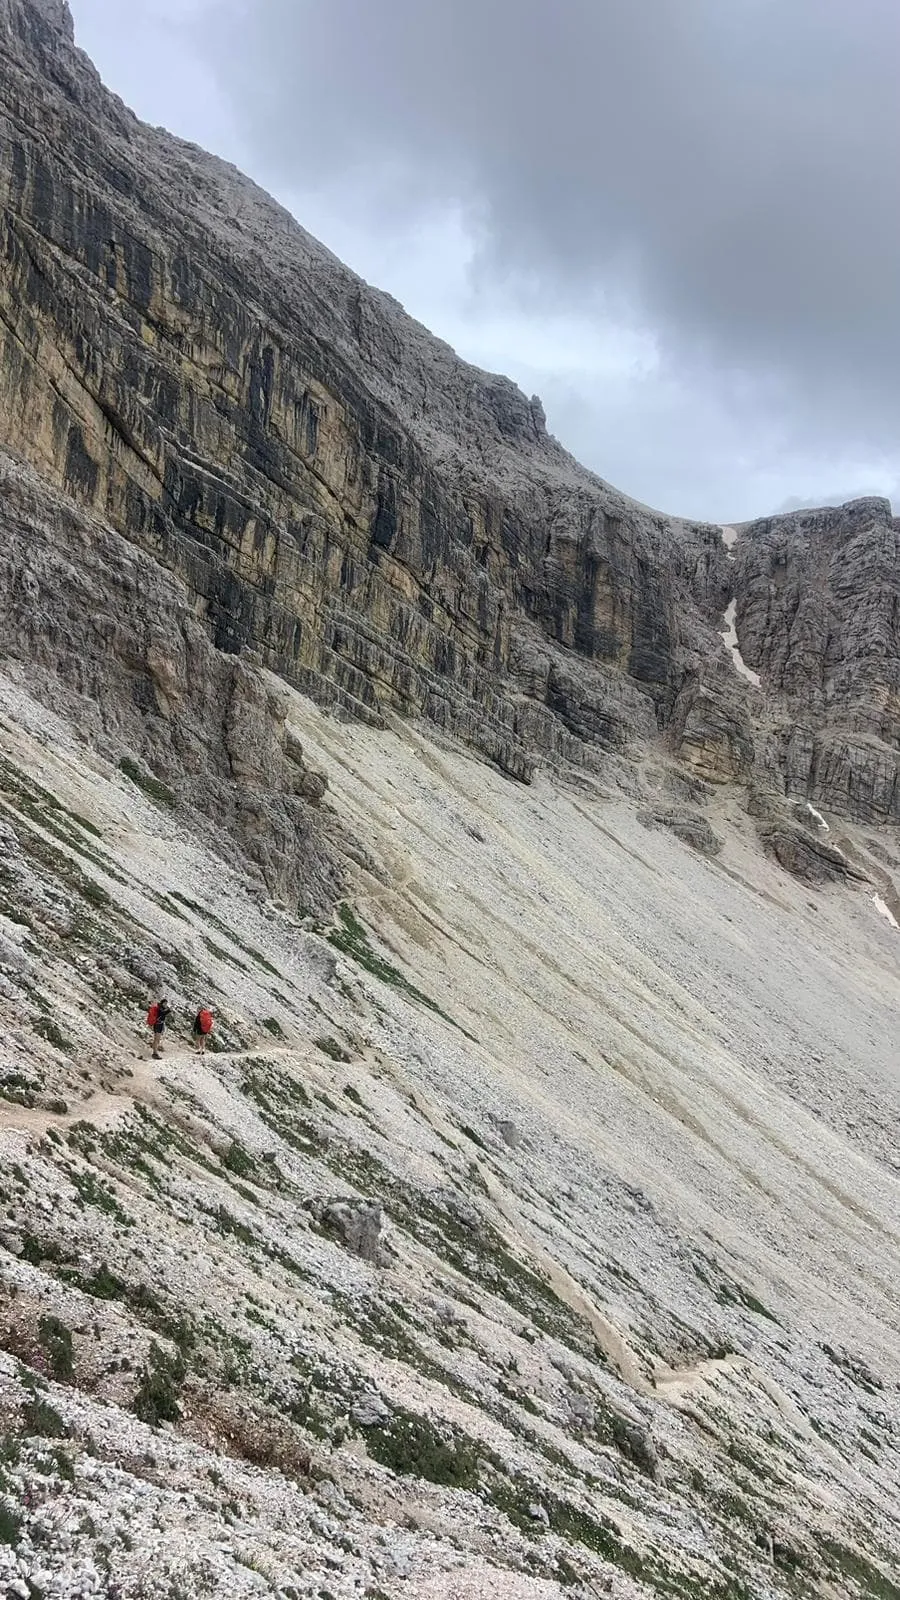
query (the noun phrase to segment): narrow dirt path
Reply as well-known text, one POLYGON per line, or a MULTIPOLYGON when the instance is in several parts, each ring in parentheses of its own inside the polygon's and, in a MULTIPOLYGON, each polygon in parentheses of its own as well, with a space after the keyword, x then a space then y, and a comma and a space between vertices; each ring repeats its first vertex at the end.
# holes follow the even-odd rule
POLYGON ((112 1130, 138 1103, 171 1105, 158 1091, 166 1085, 165 1072, 173 1067, 190 1063, 195 1071, 201 1059, 208 1064, 255 1058, 269 1058, 294 1053, 289 1047, 261 1046, 243 1051, 211 1053, 202 1059, 193 1052, 183 1052, 162 1057, 159 1061, 145 1058, 137 1060, 131 1070, 132 1076, 120 1091, 99 1092, 66 1112, 58 1114, 42 1108, 31 1108, 0 1102, 0 1135, 6 1132, 20 1132, 42 1138, 50 1129, 61 1130, 86 1122, 100 1131, 112 1130))

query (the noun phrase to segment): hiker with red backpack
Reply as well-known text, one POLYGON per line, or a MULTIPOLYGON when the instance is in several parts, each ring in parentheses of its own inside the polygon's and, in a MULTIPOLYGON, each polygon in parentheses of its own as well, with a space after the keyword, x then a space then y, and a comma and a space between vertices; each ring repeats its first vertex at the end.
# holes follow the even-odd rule
POLYGON ((151 1029, 153 1042, 153 1059, 159 1059, 162 1055, 162 1039, 170 1013, 170 1009, 165 998, 161 998, 150 1006, 146 1018, 147 1026, 151 1029))
POLYGON ((207 1041, 212 1032, 214 1025, 214 1016, 210 1006, 203 1006, 198 1010, 192 1026, 192 1032, 197 1052, 201 1055, 205 1053, 207 1041))

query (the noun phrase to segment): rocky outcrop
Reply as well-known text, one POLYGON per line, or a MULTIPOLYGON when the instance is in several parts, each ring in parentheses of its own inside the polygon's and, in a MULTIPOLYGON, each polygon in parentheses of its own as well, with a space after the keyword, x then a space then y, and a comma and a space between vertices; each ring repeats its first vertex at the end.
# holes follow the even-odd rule
POLYGON ((65 0, 0 0, 0 444, 24 455, 43 477, 186 585, 197 624, 220 653, 254 660, 325 703, 378 723, 394 711, 423 717, 525 781, 542 760, 603 770, 661 741, 704 782, 764 782, 870 820, 899 817, 896 618, 897 534, 885 511, 853 511, 818 584, 819 524, 802 518, 746 529, 732 552, 717 528, 669 519, 631 501, 577 465, 547 433, 540 402, 461 361, 385 295, 368 288, 235 169, 160 131, 145 128, 110 94, 76 46, 65 0), (731 600, 743 655, 762 680, 761 692, 739 677, 719 631, 731 600), (873 638, 838 670, 844 638, 855 637, 871 603, 880 619, 873 638))
POLYGON ((661 809, 638 813, 638 820, 649 829, 661 829, 672 832, 676 837, 699 853, 712 858, 719 854, 723 847, 723 842, 714 831, 706 818, 697 814, 674 809, 661 809))
POLYGON ((301 751, 286 732, 284 710, 276 688, 250 661, 215 650, 183 582, 65 498, 54 493, 27 468, 0 455, 0 634, 6 670, 17 664, 29 688, 70 719, 89 743, 164 805, 184 804, 219 848, 240 851, 269 893, 308 908, 330 905, 341 887, 332 828, 317 808, 326 781, 305 765, 301 751))
POLYGON ((868 499, 837 508, 801 512, 747 525, 735 547, 737 618, 742 654, 784 706, 778 731, 769 747, 768 760, 789 794, 805 796, 841 814, 872 820, 900 820, 900 525, 886 500, 868 499))
POLYGON ((783 823, 764 826, 761 830, 761 837, 766 848, 785 870, 813 885, 842 881, 869 882, 867 875, 854 866, 840 849, 824 840, 813 836, 801 827, 792 827, 783 823))
POLYGON ((0 441, 25 453, 39 471, 188 583, 213 642, 227 652, 257 651, 262 662, 320 698, 377 720, 388 709, 423 715, 525 779, 542 756, 596 762, 667 725, 680 688, 686 655, 712 647, 724 558, 717 530, 673 523, 629 501, 577 466, 547 434, 541 409, 506 381, 470 368, 403 314, 395 302, 363 285, 256 188, 224 164, 138 122, 108 93, 73 44, 63 5, 6 0, 0 81, 0 199, 2 206, 0 441))
POLYGON ((380 1204, 366 1202, 354 1197, 340 1197, 327 1200, 311 1200, 309 1209, 324 1232, 338 1240, 346 1250, 368 1262, 383 1265, 389 1258, 387 1248, 382 1238, 383 1214, 380 1204))

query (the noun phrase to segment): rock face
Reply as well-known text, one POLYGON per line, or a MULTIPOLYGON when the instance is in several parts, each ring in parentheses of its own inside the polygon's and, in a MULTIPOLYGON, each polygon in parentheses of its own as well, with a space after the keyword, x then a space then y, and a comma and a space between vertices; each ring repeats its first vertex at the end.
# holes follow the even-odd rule
POLYGON ((0 453, 0 628, 6 665, 18 665, 30 688, 71 719, 92 747, 116 762, 164 806, 182 802, 220 838, 238 846, 268 892, 311 907, 331 904, 341 882, 329 847, 326 821, 315 808, 325 789, 324 780, 305 766, 300 748, 286 733, 284 712, 276 690, 251 663, 216 650, 193 611, 190 594, 179 579, 0 453))
POLYGON ((523 778, 541 755, 592 760, 668 723, 684 677, 684 656, 707 645, 722 597, 724 556, 716 529, 675 524, 627 500, 576 465, 546 433, 541 409, 507 381, 470 368, 403 314, 395 302, 363 285, 248 181, 219 161, 139 123, 109 94, 73 45, 63 6, 6 2, 0 98, 0 195, 3 205, 1 439, 60 487, 188 582, 215 645, 234 654, 253 647, 267 665, 318 696, 377 719, 388 709, 423 714, 523 778))
POLYGON ((694 813, 673 809, 660 809, 650 812, 638 813, 638 819, 645 827, 667 829, 700 853, 710 857, 718 855, 722 848, 722 841, 714 832, 707 819, 694 813))
POLYGON ((774 759, 790 793, 807 795, 838 812, 870 819, 900 818, 900 526, 887 500, 867 499, 838 508, 798 513, 749 525, 736 547, 738 621, 744 658, 784 700, 792 715, 785 717, 777 737, 774 759))
POLYGON ((668 519, 629 500, 577 465, 547 433, 541 407, 509 382, 465 365, 385 296, 363 284, 251 183, 222 162, 136 120, 104 86, 75 43, 65 0, 0 0, 0 442, 187 586, 199 626, 222 654, 251 657, 324 702, 378 722, 392 711, 423 716, 523 780, 541 759, 604 768, 662 738, 703 780, 744 782, 752 775, 869 819, 899 817, 895 528, 882 515, 875 555, 860 524, 853 593, 834 601, 850 628, 877 594, 895 678, 859 666, 837 690, 835 633, 819 611, 801 641, 791 620, 789 589, 803 590, 818 559, 813 524, 795 535, 750 530, 733 561, 717 528, 668 519), (717 629, 734 595, 741 646, 763 678, 764 697, 738 677, 717 629), (777 567, 775 549, 787 538, 787 567, 777 567), (891 560, 896 612, 889 623, 891 560))
POLYGON ((383 1213, 378 1203, 367 1203, 354 1198, 339 1197, 335 1199, 311 1203, 311 1209, 323 1230, 339 1239, 349 1252, 369 1262, 382 1264, 387 1257, 382 1238, 383 1213))

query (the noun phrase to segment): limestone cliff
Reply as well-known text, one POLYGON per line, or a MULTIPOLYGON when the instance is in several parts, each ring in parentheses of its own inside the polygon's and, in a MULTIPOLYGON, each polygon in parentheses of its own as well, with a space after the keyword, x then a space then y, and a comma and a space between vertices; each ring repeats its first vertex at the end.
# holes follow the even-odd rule
POLYGON ((384 295, 367 287, 236 170, 165 133, 145 128, 105 88, 75 44, 65 0, 0 0, 0 442, 184 581, 215 647, 256 660, 323 701, 377 721, 391 711, 424 716, 522 779, 543 759, 598 767, 664 736, 701 778, 787 785, 868 818, 900 816, 897 743, 878 733, 878 774, 864 740, 846 746, 850 778, 834 782, 828 760, 798 758, 796 745, 829 724, 830 703, 803 707, 802 734, 779 682, 761 701, 736 675, 716 630, 737 582, 740 627, 762 580, 751 559, 731 562, 718 528, 670 520, 631 501, 576 464, 547 433, 540 402, 462 362, 384 295))
POLYGON ((738 616, 743 653, 772 693, 784 699, 791 711, 779 728, 771 758, 792 793, 811 795, 841 814, 900 819, 900 525, 886 500, 868 499, 840 507, 773 518, 747 526, 736 547, 738 616))
POLYGON ((326 781, 306 766, 300 745, 287 734, 283 703, 258 669, 213 647, 182 582, 0 452, 0 628, 5 668, 77 727, 92 749, 114 761, 165 810, 178 803, 191 809, 196 830, 230 850, 236 843, 265 891, 311 909, 332 904, 339 889, 341 842, 327 812, 319 813, 326 781))

